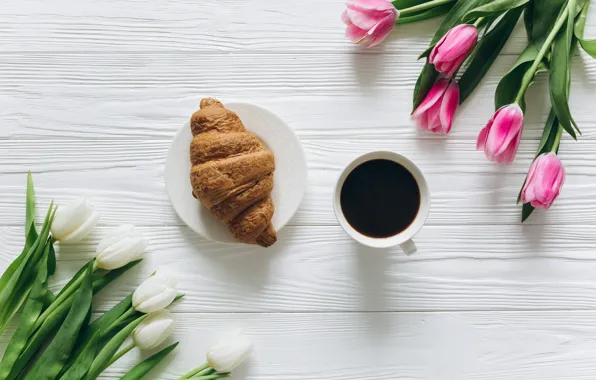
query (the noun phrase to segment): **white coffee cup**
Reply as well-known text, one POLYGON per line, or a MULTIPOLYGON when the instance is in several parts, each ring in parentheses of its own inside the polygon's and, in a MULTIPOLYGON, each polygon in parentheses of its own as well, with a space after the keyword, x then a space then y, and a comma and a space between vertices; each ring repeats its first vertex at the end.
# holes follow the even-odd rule
POLYGON ((412 239, 422 227, 427 219, 430 208, 430 195, 426 180, 420 169, 411 161, 405 157, 399 154, 387 151, 377 151, 362 155, 352 161, 342 172, 339 177, 334 190, 334 208, 337 219, 344 230, 355 240, 363 245, 375 248, 387 248, 399 245, 406 254, 413 254, 418 250, 412 239), (385 238, 375 238, 364 235, 353 228, 346 219, 343 212, 340 201, 342 188, 345 181, 349 174, 358 166, 368 161, 381 159, 395 162, 407 169, 413 176, 418 186, 420 193, 420 207, 415 218, 407 228, 398 234, 385 238))

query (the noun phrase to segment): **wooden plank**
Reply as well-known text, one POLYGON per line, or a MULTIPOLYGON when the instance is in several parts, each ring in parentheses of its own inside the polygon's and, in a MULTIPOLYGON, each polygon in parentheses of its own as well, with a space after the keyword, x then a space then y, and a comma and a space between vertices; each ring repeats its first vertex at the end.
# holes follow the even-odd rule
MULTIPOLYGON (((0 11, 2 18, 2 52, 42 51, 60 52, 69 51, 166 51, 170 50, 235 52, 258 51, 291 53, 310 52, 331 52, 350 53, 366 51, 362 47, 354 46, 344 37, 344 26, 340 19, 341 12, 345 9, 345 0, 331 0, 327 1, 309 0, 294 2, 270 0, 251 1, 217 0, 205 0, 198 2, 191 0, 176 1, 158 0, 140 5, 135 2, 121 2, 116 0, 97 2, 76 2, 65 0, 46 2, 39 0, 5 0, 0 11)), ((366 53, 399 53, 405 50, 421 52, 425 50, 440 21, 436 19, 422 23, 400 26, 382 46, 366 53)), ((507 54, 519 54, 527 43, 521 23, 510 43, 504 48, 507 54)), ((596 27, 592 16, 588 20, 588 36, 596 27)))
MULTIPOLYGON (((163 166, 170 140, 0 140, 0 170, 3 180, 0 186, 0 225, 20 225, 22 220, 26 171, 33 170, 40 205, 47 205, 52 199, 63 203, 78 196, 87 195, 93 198, 102 212, 104 223, 130 223, 142 225, 181 225, 168 201, 163 180, 163 166)), ((441 140, 435 139, 418 141, 387 138, 383 140, 362 140, 354 139, 326 140, 304 140, 309 166, 309 184, 303 204, 291 224, 296 225, 337 225, 331 202, 335 181, 341 170, 352 158, 371 150, 394 150, 406 155, 418 163, 427 176, 433 199, 433 203, 428 223, 432 225, 471 224, 519 224, 520 208, 516 204, 516 198, 533 156, 536 141, 523 141, 518 157, 513 165, 505 167, 487 161, 482 153, 476 151, 474 142, 469 140, 441 140)), ((561 155, 567 169, 567 182, 557 203, 546 213, 539 212, 528 222, 538 224, 596 224, 594 168, 590 163, 594 160, 595 142, 588 139, 573 143, 565 141, 561 155)), ((40 216, 45 212, 41 206, 38 211, 40 216)))
MULTIPOLYGON (((113 284, 98 296, 97 310, 105 310, 130 293, 157 268, 177 275, 180 281, 180 290, 186 294, 185 300, 174 308, 179 312, 229 312, 430 311, 480 310, 541 310, 596 309, 596 258, 593 253, 595 239, 592 226, 425 226, 416 239, 420 252, 407 258, 398 248, 379 251, 365 248, 355 243, 337 226, 307 226, 287 227, 280 232, 280 243, 270 249, 212 243, 201 238, 185 227, 138 227, 150 243, 143 263, 113 284)), ((101 226, 85 243, 59 248, 58 270, 51 283, 54 290, 60 289, 75 272, 94 255, 97 242, 111 229, 101 226)), ((23 242, 22 227, 0 227, 0 242, 4 248, 0 256, 0 271, 4 270, 20 251, 23 242)))
MULTIPOLYGON (((553 312, 409 313, 224 314, 176 314, 177 322, 174 336, 167 342, 182 341, 176 351, 146 379, 175 379, 204 361, 204 352, 223 334, 231 328, 243 327, 255 344, 251 360, 234 372, 234 377, 242 379, 308 379, 388 380, 393 379, 424 380, 428 379, 507 380, 592 380, 596 365, 593 359, 596 311, 557 311, 553 312)), ((112 366, 102 375, 100 379, 118 379, 139 360, 148 355, 135 349, 112 366)))
MULTIPOLYGON (((63 54, 38 52, 25 54, 15 53, 0 54, 0 138, 93 138, 138 139, 171 138, 197 107, 202 96, 217 96, 226 101, 235 100, 252 102, 270 108, 283 118, 303 137, 338 139, 358 135, 361 139, 391 136, 406 138, 436 138, 428 133, 419 133, 410 119, 412 90, 421 65, 412 54, 343 56, 334 54, 309 54, 299 56, 280 54, 237 54, 197 53, 193 52, 131 53, 84 52, 63 54)), ((507 72, 515 60, 514 55, 499 58, 481 86, 458 113, 450 138, 474 139, 492 115, 494 92, 499 79, 507 72)), ((594 121, 589 102, 592 92, 590 85, 596 78, 596 61, 578 56, 574 61, 572 87, 572 112, 585 134, 582 139, 593 137, 594 121)), ((539 139, 548 111, 547 77, 541 75, 528 94, 528 113, 526 117, 526 138, 539 139)))

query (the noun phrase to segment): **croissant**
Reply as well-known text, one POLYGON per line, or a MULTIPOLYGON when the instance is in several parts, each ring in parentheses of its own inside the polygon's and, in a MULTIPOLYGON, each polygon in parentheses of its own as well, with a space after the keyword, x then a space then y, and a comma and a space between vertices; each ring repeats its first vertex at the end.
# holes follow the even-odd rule
POLYGON ((193 194, 215 217, 227 225, 234 237, 241 242, 268 247, 276 242, 277 234, 271 223, 274 210, 274 205, 270 195, 273 188, 273 173, 275 169, 274 155, 265 148, 257 136, 247 131, 237 114, 225 108, 220 101, 210 98, 203 98, 200 103, 200 109, 192 115, 190 123, 193 138, 190 148, 191 171, 190 176, 193 194))

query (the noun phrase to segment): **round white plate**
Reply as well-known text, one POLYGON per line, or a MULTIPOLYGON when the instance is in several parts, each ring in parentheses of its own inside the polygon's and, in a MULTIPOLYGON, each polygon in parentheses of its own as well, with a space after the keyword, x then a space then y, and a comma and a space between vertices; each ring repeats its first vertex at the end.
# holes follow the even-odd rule
MULTIPOLYGON (((275 157, 274 187, 272 193, 275 210, 272 220, 272 224, 277 231, 284 227, 296 212, 301 202, 306 188, 307 176, 307 169, 305 157, 300 141, 293 131, 283 120, 273 113, 261 107, 246 103, 225 103, 225 107, 237 113, 247 130, 256 134, 268 149, 272 151, 275 157)), ((238 243, 231 234, 226 226, 214 217, 206 207, 193 197, 190 181, 190 172, 191 166, 189 156, 190 143, 193 139, 188 121, 178 132, 174 138, 167 157, 165 168, 165 182, 168 195, 177 214, 190 228, 207 239, 224 243, 238 243)))

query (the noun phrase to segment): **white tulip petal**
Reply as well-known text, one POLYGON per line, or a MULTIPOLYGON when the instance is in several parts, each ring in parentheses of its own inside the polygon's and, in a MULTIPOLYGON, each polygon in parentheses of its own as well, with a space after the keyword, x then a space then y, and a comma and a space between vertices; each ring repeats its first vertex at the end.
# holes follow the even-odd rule
POLYGON ((96 263, 99 268, 110 270, 119 268, 131 262, 140 258, 147 247, 141 234, 134 230, 134 226, 130 225, 123 225, 112 231, 113 232, 100 241, 96 249, 96 263))
POLYGON ((138 304, 135 309, 144 313, 150 313, 158 311, 164 309, 172 303, 176 297, 178 292, 175 288, 167 288, 158 294, 138 304))
POLYGON ((249 338, 242 334, 236 333, 237 334, 232 334, 208 350, 206 355, 209 366, 221 373, 230 372, 243 362, 250 355, 252 348, 252 343, 249 338))
POLYGON ((103 251, 126 236, 130 234, 135 232, 135 228, 134 225, 126 224, 125 225, 121 225, 115 229, 111 231, 109 235, 103 238, 97 245, 96 252, 100 252, 103 251))
POLYGON ((144 281, 134 292, 132 302, 135 309, 142 312, 148 313, 157 311, 166 307, 174 300, 177 294, 176 288, 174 287, 177 283, 177 279, 158 272, 144 281))
POLYGON ((165 341, 170 336, 174 329, 174 322, 169 311, 166 309, 155 313, 151 314, 134 330, 132 335, 135 345, 142 349, 146 350, 155 348, 165 341))
POLYGON ((61 243, 72 243, 80 241, 88 235, 91 231, 97 224, 99 220, 100 216, 98 212, 93 211, 87 220, 81 226, 65 237, 60 240, 61 243))
POLYGON ((86 236, 95 225, 99 219, 99 214, 95 211, 94 206, 87 198, 81 198, 76 200, 72 203, 65 206, 58 206, 56 214, 51 227, 51 231, 54 238, 62 242, 72 242, 80 240, 86 236))

